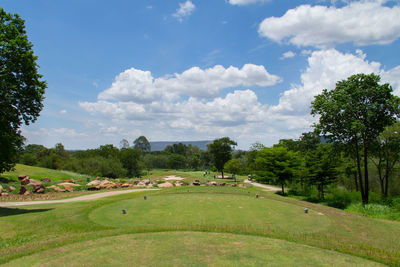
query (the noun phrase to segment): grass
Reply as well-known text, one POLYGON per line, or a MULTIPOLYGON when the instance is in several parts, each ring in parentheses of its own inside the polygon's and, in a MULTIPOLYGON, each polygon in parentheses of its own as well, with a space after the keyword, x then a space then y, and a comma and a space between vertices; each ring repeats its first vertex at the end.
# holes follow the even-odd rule
MULTIPOLYGON (((221 187, 200 187, 167 188, 159 191, 132 193, 89 201, 58 204, 52 204, 0 209, 0 263, 12 266, 44 266, 71 265, 75 266, 92 265, 98 266, 126 264, 176 266, 192 265, 197 266, 258 266, 268 264, 272 266, 314 265, 323 266, 377 266, 381 263, 396 266, 400 264, 400 222, 390 221, 359 216, 337 209, 291 198, 287 198, 255 188, 221 187), (305 207, 310 209, 309 215, 302 212, 305 207), (127 214, 123 215, 121 210, 126 208, 127 214), (260 195, 256 200, 255 194, 260 195)), ((207 177, 202 178, 202 172, 166 172, 159 171, 152 177, 162 177, 171 174, 194 179, 199 176, 205 182, 207 177)))

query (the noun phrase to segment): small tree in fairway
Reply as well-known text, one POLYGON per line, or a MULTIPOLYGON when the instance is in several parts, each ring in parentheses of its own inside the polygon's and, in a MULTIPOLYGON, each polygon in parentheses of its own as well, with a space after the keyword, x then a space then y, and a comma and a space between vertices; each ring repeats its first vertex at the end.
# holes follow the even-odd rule
POLYGON ((232 155, 233 147, 237 145, 237 143, 229 138, 230 137, 222 137, 224 138, 217 139, 213 141, 213 143, 208 145, 208 149, 213 158, 214 163, 217 170, 221 172, 222 176, 223 179, 224 177, 224 167, 225 163, 229 161, 232 157, 232 155))

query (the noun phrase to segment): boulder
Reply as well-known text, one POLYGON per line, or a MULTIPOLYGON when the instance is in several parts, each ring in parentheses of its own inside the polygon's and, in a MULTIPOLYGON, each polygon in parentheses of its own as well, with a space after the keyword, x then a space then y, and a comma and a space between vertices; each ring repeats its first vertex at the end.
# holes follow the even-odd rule
POLYGON ((180 182, 176 182, 175 185, 177 187, 179 187, 183 185, 184 184, 180 182))
POLYGON ((68 180, 63 180, 64 183, 75 183, 74 179, 70 179, 68 180))
POLYGON ((33 186, 41 186, 44 184, 41 182, 33 179, 29 179, 29 183, 26 185, 33 186))
POLYGON ((46 187, 52 189, 56 192, 65 192, 66 190, 61 188, 54 185, 50 185, 52 186, 46 187))
POLYGON ((123 188, 131 187, 132 185, 128 183, 125 183, 120 186, 123 188))
POLYGON ((213 181, 212 181, 207 184, 210 186, 217 186, 218 185, 217 182, 213 181))
POLYGON ((19 193, 19 194, 24 195, 27 191, 27 189, 23 186, 21 186, 19 193))
POLYGON ((97 186, 101 184, 101 180, 95 179, 97 180, 94 180, 88 183, 87 186, 97 186))
POLYGON ((0 194, 2 196, 8 196, 9 194, 5 192, 4 192, 0 194))
POLYGON ((33 193, 37 193, 41 194, 45 193, 45 189, 43 185, 36 185, 35 187, 34 185, 33 193))
POLYGON ((30 179, 27 175, 25 178, 21 180, 21 185, 28 185, 30 183, 30 179))
POLYGON ((149 179, 145 179, 140 182, 143 183, 146 185, 150 184, 150 180, 149 179))
POLYGON ((30 195, 32 193, 28 190, 26 191, 25 192, 23 195, 30 195))
POLYGON ((46 182, 47 183, 51 182, 51 179, 49 178, 44 177, 46 178, 41 178, 41 182, 46 182))
POLYGON ((9 186, 9 190, 8 188, 9 192, 11 192, 15 191, 16 188, 13 186, 9 186))
POLYGON ((116 183, 110 181, 106 179, 107 180, 100 181, 102 182, 98 185, 100 188, 104 188, 108 189, 113 188, 117 188, 117 187, 116 183))
POLYGON ((221 183, 217 185, 221 186, 225 186, 227 184, 225 183, 221 183))
POLYGON ((58 186, 69 187, 80 187, 81 185, 73 183, 65 182, 61 183, 59 183, 58 186))
POLYGON ((23 179, 28 178, 29 180, 29 176, 25 175, 19 175, 18 178, 18 180, 22 181, 23 179))
POLYGON ((74 190, 74 188, 73 187, 65 186, 64 185, 65 191, 69 192, 73 192, 74 190))
POLYGON ((199 180, 195 180, 192 184, 192 185, 199 186, 201 185, 199 184, 201 184, 199 180))
POLYGON ((169 188, 173 187, 173 184, 169 182, 165 182, 165 183, 158 184, 158 187, 161 188, 169 188))
POLYGON ((137 187, 144 187, 147 185, 141 181, 141 183, 140 181, 137 185, 137 187))

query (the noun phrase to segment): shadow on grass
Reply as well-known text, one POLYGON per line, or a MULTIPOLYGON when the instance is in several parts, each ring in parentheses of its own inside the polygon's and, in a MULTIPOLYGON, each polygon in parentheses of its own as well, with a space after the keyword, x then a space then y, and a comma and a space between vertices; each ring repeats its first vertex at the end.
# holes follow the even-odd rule
POLYGON ((2 217, 16 215, 28 213, 31 213, 44 212, 52 209, 24 209, 12 208, 8 208, 0 207, 0 217, 2 217))

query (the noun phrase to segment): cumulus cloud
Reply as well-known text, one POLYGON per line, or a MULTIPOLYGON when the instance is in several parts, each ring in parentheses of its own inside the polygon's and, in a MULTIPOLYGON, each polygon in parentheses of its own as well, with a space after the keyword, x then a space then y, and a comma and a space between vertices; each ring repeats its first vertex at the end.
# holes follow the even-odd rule
POLYGON ((264 66, 251 64, 245 64, 241 69, 231 66, 227 68, 219 65, 206 69, 202 69, 198 67, 193 67, 181 73, 176 73, 155 79, 149 71, 144 71, 133 68, 129 69, 118 75, 110 88, 102 92, 98 96, 99 100, 114 100, 123 102, 150 103, 159 99, 165 99, 170 100, 175 99, 182 95, 191 97, 210 98, 218 96, 221 90, 226 88, 238 86, 271 86, 281 81, 280 77, 268 73, 264 66))
POLYGON ((229 3, 233 5, 245 5, 259 3, 263 3, 268 1, 270 0, 228 0, 229 3))
POLYGON ((288 51, 284 53, 283 54, 280 59, 283 60, 283 59, 292 58, 296 56, 296 54, 292 51, 288 51))
POLYGON ((281 17, 270 17, 265 19, 259 26, 258 32, 262 36, 273 40, 277 42, 287 42, 299 46, 329 47, 337 43, 353 42, 358 45, 381 44, 388 44, 400 37, 400 6, 396 5, 392 7, 384 6, 385 0, 363 0, 365 1, 351 2, 346 6, 339 8, 335 7, 302 5, 288 11, 281 17))
POLYGON ((195 5, 189 0, 187 0, 187 1, 183 3, 179 3, 179 7, 173 15, 174 17, 178 19, 178 21, 182 22, 184 18, 190 16, 193 11, 194 11, 195 7, 195 5))

